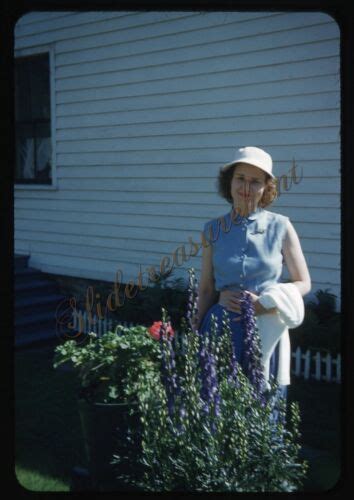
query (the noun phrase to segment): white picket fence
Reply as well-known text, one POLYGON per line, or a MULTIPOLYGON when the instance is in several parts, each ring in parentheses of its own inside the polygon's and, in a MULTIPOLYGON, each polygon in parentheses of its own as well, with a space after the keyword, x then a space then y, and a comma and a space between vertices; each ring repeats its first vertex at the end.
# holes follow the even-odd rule
POLYGON ((335 358, 329 353, 323 355, 319 352, 315 353, 309 350, 308 350, 303 354, 299 346, 294 353, 292 351, 292 368, 291 373, 296 376, 306 379, 314 379, 320 381, 334 382, 341 383, 341 356, 339 353, 335 358))
POLYGON ((87 311, 82 312, 82 311, 74 310, 72 317, 72 330, 87 334, 87 333, 92 332, 96 333, 100 338, 105 332, 110 331, 119 323, 113 322, 112 319, 107 319, 107 317, 101 319, 94 315, 90 317, 87 313, 87 311))
MULTIPOLYGON (((341 383, 341 355, 339 354, 333 358, 330 353, 323 355, 319 352, 315 352, 308 350, 303 354, 299 346, 292 354, 291 373, 296 376, 306 379, 314 379, 319 381, 323 381, 341 383)), ((77 311, 73 316, 73 329, 84 333, 95 332, 100 338, 106 331, 111 331, 118 325, 129 327, 137 326, 133 323, 113 321, 106 318, 102 319, 97 318, 97 316, 93 316, 91 322, 86 311, 77 311)))

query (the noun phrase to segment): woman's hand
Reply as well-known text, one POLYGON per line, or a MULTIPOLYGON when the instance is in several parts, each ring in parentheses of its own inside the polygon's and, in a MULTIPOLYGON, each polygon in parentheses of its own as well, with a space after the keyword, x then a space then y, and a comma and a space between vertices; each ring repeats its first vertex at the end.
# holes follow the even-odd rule
MULTIPOLYGON (((220 292, 219 303, 227 309, 227 310, 241 314, 241 293, 243 292, 237 291, 225 290, 220 292)), ((259 296, 251 292, 247 291, 245 292, 250 296, 253 303, 255 304, 258 300, 259 296)), ((240 321, 242 317, 237 317, 239 318, 234 318, 234 321, 240 321)))
MULTIPOLYGON (((223 306, 230 311, 235 312, 241 314, 241 293, 243 292, 237 291, 226 290, 220 292, 219 303, 223 306)), ((245 291, 251 299, 252 303, 254 304, 255 310, 255 314, 257 315, 261 314, 272 313, 276 311, 276 308, 266 309, 262 306, 258 300, 259 296, 249 291, 245 291)), ((240 321, 242 317, 238 317, 233 319, 233 321, 240 321)))

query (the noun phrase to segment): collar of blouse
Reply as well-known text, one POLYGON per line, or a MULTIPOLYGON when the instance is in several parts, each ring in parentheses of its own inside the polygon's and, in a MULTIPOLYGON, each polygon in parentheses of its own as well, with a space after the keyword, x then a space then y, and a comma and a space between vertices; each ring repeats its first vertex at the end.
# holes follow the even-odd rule
MULTIPOLYGON (((241 215, 241 220, 245 219, 252 220, 256 220, 260 218, 264 213, 264 209, 260 207, 257 207, 257 209, 249 214, 247 215, 249 216, 243 217, 241 215)), ((231 213, 233 213, 234 209, 232 209, 231 213)))

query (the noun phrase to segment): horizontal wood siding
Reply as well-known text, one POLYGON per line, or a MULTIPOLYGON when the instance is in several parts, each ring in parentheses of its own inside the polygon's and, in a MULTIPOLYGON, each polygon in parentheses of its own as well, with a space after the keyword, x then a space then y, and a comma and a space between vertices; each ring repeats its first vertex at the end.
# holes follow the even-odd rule
POLYGON ((46 46, 54 50, 56 169, 58 190, 15 189, 15 233, 16 251, 32 254, 30 264, 49 272, 113 281, 117 270, 121 268, 125 280, 137 279, 139 271, 154 266, 158 269, 164 256, 176 259, 175 276, 186 275, 186 268, 193 265, 199 274, 201 252, 182 264, 176 256, 183 246, 188 256, 191 251, 191 241, 200 241, 200 232, 205 221, 228 211, 228 205, 216 194, 216 178, 220 165, 232 158, 236 147, 255 145, 265 148, 273 156, 275 173, 279 177, 289 173, 294 161, 304 178, 287 191, 283 188, 277 200, 269 209, 289 216, 299 235, 313 282, 311 297, 318 288, 328 288, 340 298, 340 113, 339 30, 334 20, 324 13, 240 12, 34 12, 22 17, 16 25, 15 42, 17 55, 35 52, 46 46))

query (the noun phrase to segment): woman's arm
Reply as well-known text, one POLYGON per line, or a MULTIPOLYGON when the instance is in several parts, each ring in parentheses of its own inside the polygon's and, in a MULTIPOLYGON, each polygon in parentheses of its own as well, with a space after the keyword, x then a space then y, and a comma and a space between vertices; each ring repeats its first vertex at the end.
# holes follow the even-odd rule
POLYGON ((211 244, 206 247, 203 246, 202 255, 202 264, 201 275, 198 293, 198 318, 195 318, 195 323, 198 329, 199 328, 205 314, 211 306, 217 302, 218 297, 218 293, 215 289, 215 285, 213 268, 212 257, 212 246, 211 244))
POLYGON ((287 224, 287 232, 283 241, 282 250, 284 260, 289 272, 292 281, 298 288, 302 296, 303 296, 309 293, 311 289, 311 279, 306 262, 297 233, 291 222, 288 219, 287 224))

